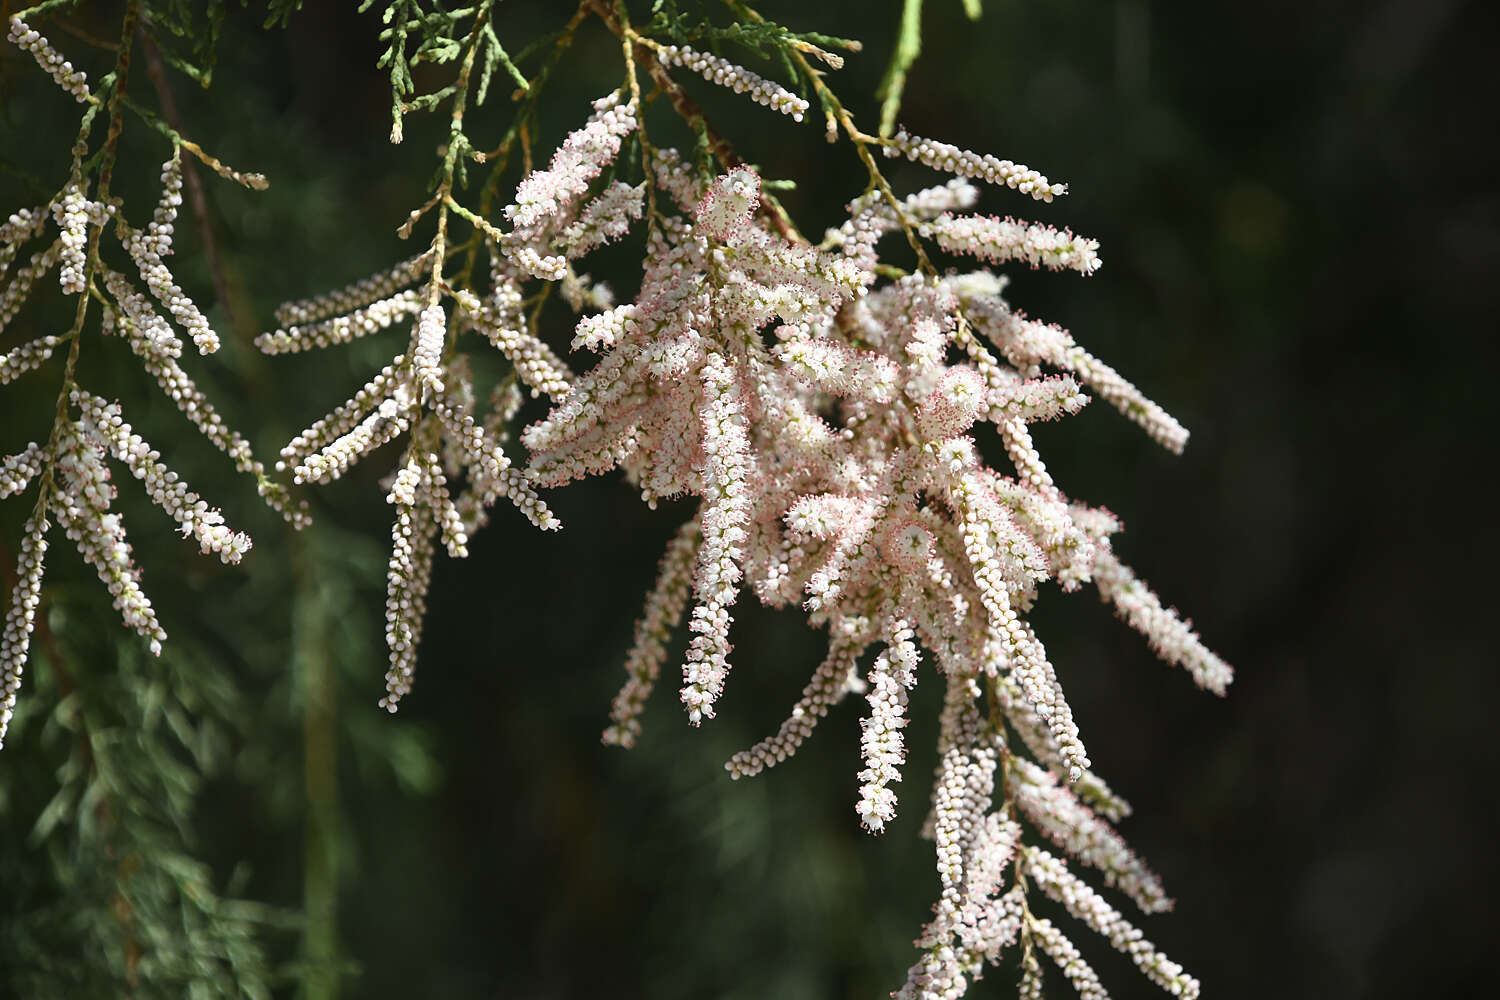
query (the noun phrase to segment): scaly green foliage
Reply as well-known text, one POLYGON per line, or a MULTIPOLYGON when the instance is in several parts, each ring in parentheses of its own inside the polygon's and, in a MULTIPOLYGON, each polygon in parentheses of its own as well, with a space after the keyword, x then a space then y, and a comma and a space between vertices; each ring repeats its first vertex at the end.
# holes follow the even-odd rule
POLYGON ((225 775, 254 717, 231 672, 203 648, 152 657, 135 645, 116 646, 95 605, 53 600, 32 675, 35 710, 18 714, 8 751, 30 762, 0 789, 0 823, 19 833, 35 815, 24 841, 0 853, 0 927, 0 992, 40 1000, 119 995, 170 1000, 186 997, 271 997, 274 981, 266 948, 268 932, 290 927, 291 915, 242 898, 243 877, 222 882, 199 856, 202 844, 195 819, 206 781, 225 775))

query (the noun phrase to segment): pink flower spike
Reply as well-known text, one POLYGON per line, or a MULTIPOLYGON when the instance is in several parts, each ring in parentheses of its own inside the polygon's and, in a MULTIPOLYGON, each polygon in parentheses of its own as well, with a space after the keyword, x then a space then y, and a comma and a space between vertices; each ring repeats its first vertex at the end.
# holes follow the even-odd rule
POLYGON ((747 231, 752 215, 759 204, 760 179, 754 171, 745 167, 740 167, 719 178, 700 203, 695 212, 700 232, 719 242, 731 245, 738 243, 747 231))

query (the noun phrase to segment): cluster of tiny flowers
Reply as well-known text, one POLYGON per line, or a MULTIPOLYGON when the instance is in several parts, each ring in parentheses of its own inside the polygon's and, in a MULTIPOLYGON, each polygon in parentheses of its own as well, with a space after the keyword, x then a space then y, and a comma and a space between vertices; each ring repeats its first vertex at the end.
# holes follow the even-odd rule
POLYGON ((446 313, 440 304, 432 303, 423 310, 418 321, 411 354, 416 376, 419 382, 435 394, 442 393, 444 387, 440 366, 446 339, 446 313))
POLYGON ((887 141, 883 151, 888 158, 903 154, 908 160, 963 177, 983 180, 990 184, 1006 186, 1039 201, 1049 202, 1068 191, 1065 184, 1049 182, 1045 175, 1026 166, 986 154, 982 155, 941 141, 911 135, 903 128, 887 141))
POLYGON ((866 398, 874 402, 887 402, 894 398, 900 386, 900 369, 892 360, 868 351, 863 352, 844 344, 828 340, 798 340, 776 345, 772 353, 799 378, 811 384, 830 387, 842 395, 866 398))
POLYGON ((744 235, 759 201, 760 187, 759 180, 754 171, 742 167, 731 171, 709 190, 697 210, 697 227, 700 232, 718 242, 729 244, 739 242, 744 235))
POLYGON ((691 212, 704 196, 705 192, 703 181, 698 172, 686 163, 675 149, 668 147, 655 150, 651 161, 652 175, 651 179, 658 191, 669 196, 682 211, 691 212))
POLYGON ((90 437, 100 442, 142 482, 150 499, 176 521, 184 535, 192 535, 198 542, 203 553, 216 553, 223 563, 236 563, 251 546, 250 536, 229 529, 219 511, 211 508, 172 471, 159 461, 160 453, 154 449, 123 420, 118 404, 112 404, 81 390, 73 390, 70 395, 71 402, 78 407, 90 437))
POLYGON ((422 304, 421 296, 416 291, 408 289, 360 308, 322 321, 301 326, 295 324, 256 336, 255 344, 262 352, 271 355, 296 352, 342 344, 380 331, 419 311, 422 304))
MULTIPOLYGON (((604 741, 629 746, 638 740, 640 706, 659 676, 670 630, 686 618, 691 635, 680 695, 691 723, 712 717, 729 668, 731 609, 743 585, 772 607, 801 606, 813 626, 829 630, 829 650, 777 731, 726 762, 733 777, 752 776, 792 756, 832 705, 858 686, 857 661, 875 647, 867 677, 857 815, 876 832, 896 817, 908 696, 924 648, 949 683, 931 820, 942 891, 901 997, 957 998, 983 969, 1024 938, 1023 993, 1041 989, 1039 954, 1049 955, 1086 996, 1103 995, 1097 979, 1059 928, 1029 914, 1024 883, 1002 884, 1014 857, 1036 858, 1021 841, 1020 816, 1150 912, 1169 905, 1159 883, 1108 825, 1129 810, 1095 774, 1045 646, 1025 617, 1048 581, 1072 591, 1092 582, 1163 655, 1213 683, 1225 681, 1184 623, 1113 559, 1107 540, 1120 524, 1107 512, 1068 500, 1043 465, 1027 426, 1078 412, 1088 385, 1139 421, 1142 410, 1118 376, 1060 335, 1048 338, 1024 325, 1002 299, 1003 281, 988 273, 877 281, 879 241, 902 228, 985 259, 1093 271, 1095 243, 1050 229, 951 214, 974 205, 976 188, 962 179, 895 202, 868 194, 849 204, 849 218, 816 249, 775 235, 759 208, 760 178, 746 167, 698 185, 670 150, 659 150, 653 179, 683 212, 671 215, 661 197, 636 300, 578 320, 572 346, 599 357, 522 437, 535 481, 550 486, 621 467, 648 503, 685 493, 699 498, 698 513, 673 540, 643 614, 604 741), (1011 475, 985 465, 975 439, 989 426, 1015 467, 1011 475)), ((928 144, 912 157, 1045 200, 1064 190, 1025 168, 928 144)), ((1154 950, 1141 967, 1165 987, 1192 990, 1154 950)), ((1178 443, 1153 416, 1162 443, 1178 443)))
POLYGON ((867 699, 871 713, 863 722, 861 745, 865 768, 858 775, 862 783, 856 809, 862 824, 868 829, 878 832, 896 815, 896 795, 889 785, 902 779, 898 768, 905 762, 905 748, 901 730, 906 726, 907 690, 915 684, 919 655, 913 641, 914 633, 905 621, 895 620, 889 629, 888 648, 880 653, 870 671, 867 699))
POLYGON ((700 527, 703 535, 694 582, 696 602, 689 627, 694 633, 683 670, 682 698, 692 723, 713 715, 713 704, 720 693, 728 670, 730 607, 735 603, 742 574, 740 564, 751 499, 748 495, 749 441, 731 370, 723 359, 710 355, 702 370, 705 404, 702 412, 705 508, 700 527))
POLYGON ((518 185, 514 203, 505 209, 505 216, 518 228, 529 228, 556 215, 566 200, 586 190, 588 185, 618 153, 622 138, 637 127, 635 101, 620 103, 616 92, 594 102, 594 114, 583 128, 571 133, 555 153, 547 169, 531 173, 518 185))
POLYGON ((0 356, 0 385, 7 384, 15 378, 43 364, 51 356, 61 339, 51 335, 45 335, 16 347, 0 356))
MULTIPOLYGON (((415 405, 410 384, 404 381, 395 386, 391 394, 380 401, 370 412, 354 414, 357 419, 354 425, 331 440, 317 442, 317 449, 294 467, 294 481, 300 484, 314 482, 328 484, 340 478, 363 456, 405 432, 410 425, 410 413, 415 405)), ((329 416, 318 422, 329 428, 336 426, 329 416)), ((311 440, 314 428, 310 428, 299 436, 311 440)))
POLYGON ((52 205, 52 212, 60 233, 61 247, 59 281, 64 294, 79 294, 84 290, 88 250, 88 229, 90 225, 101 226, 112 211, 112 207, 88 200, 78 185, 74 183, 69 185, 61 199, 52 205))
POLYGON ((0 499, 22 492, 42 469, 43 457, 41 448, 34 442, 30 442, 20 453, 7 456, 0 462, 0 499))
POLYGON ((1040 848, 1026 848, 1026 871, 1049 897, 1064 905, 1072 915, 1106 938, 1114 948, 1130 957, 1147 977, 1172 995, 1192 1000, 1199 995, 1201 987, 1198 981, 1156 949, 1140 930, 1126 920, 1096 892, 1077 879, 1061 860, 1040 848))
POLYGON ((916 416, 919 430, 930 440, 945 440, 967 432, 986 404, 986 389, 981 375, 973 367, 955 366, 948 369, 928 396, 918 407, 916 416))
POLYGON ((416 498, 413 494, 407 504, 396 498, 398 513, 392 527, 392 550, 387 577, 386 637, 389 653, 389 666, 386 678, 386 694, 379 705, 394 713, 402 697, 410 691, 426 608, 426 596, 430 582, 435 533, 429 519, 418 517, 416 498))
POLYGON ((201 354, 215 353, 220 347, 220 339, 198 307, 178 284, 162 258, 172 252, 172 234, 177 210, 181 203, 181 177, 179 159, 174 149, 174 154, 162 167, 163 193, 151 222, 145 230, 129 230, 124 241, 125 248, 136 264, 142 279, 151 293, 168 311, 182 328, 186 330, 201 354))
POLYGON ((801 122, 809 107, 808 102, 780 85, 722 58, 686 46, 668 45, 656 49, 662 62, 669 66, 681 66, 698 74, 708 81, 751 97, 755 102, 792 117, 794 121, 801 122))
POLYGON ((169 323, 158 314, 146 298, 137 291, 124 276, 106 267, 102 275, 104 285, 114 298, 114 305, 105 312, 103 324, 107 332, 125 331, 132 343, 140 346, 149 357, 175 360, 181 356, 182 344, 169 323))
POLYGON ((570 258, 579 256, 598 246, 619 238, 627 231, 632 222, 641 218, 644 202, 644 184, 632 186, 615 180, 583 208, 577 221, 567 226, 557 241, 570 258))
POLYGON ((571 133, 555 153, 547 169, 532 172, 518 184, 514 202, 503 210, 514 227, 501 244, 505 255, 523 274, 546 280, 562 280, 567 272, 567 262, 624 230, 631 218, 639 216, 639 206, 632 208, 629 195, 610 187, 579 217, 579 201, 592 183, 617 156, 624 138, 638 127, 636 101, 620 102, 620 94, 613 93, 594 102, 594 113, 583 127, 571 133))
POLYGON ((40 33, 26 25, 18 15, 12 15, 9 20, 8 41, 32 55, 42 69, 49 73, 60 88, 72 96, 80 103, 86 103, 92 98, 84 72, 76 69, 40 33))
MULTIPOLYGON (((40 596, 46 530, 55 522, 105 586, 125 626, 141 636, 155 655, 167 636, 142 586, 121 515, 111 509, 116 491, 108 472, 111 457, 127 466, 149 495, 206 554, 216 554, 223 563, 238 563, 251 546, 251 538, 226 526, 222 514, 193 492, 150 445, 125 422, 118 406, 82 390, 72 378, 75 354, 69 357, 66 392, 45 445, 29 444, 22 452, 0 459, 0 499, 39 484, 33 515, 26 525, 20 547, 19 580, 11 596, 0 660, 6 695, 0 718, 0 743, 12 713, 40 596)), ((171 324, 127 278, 103 263, 100 240, 111 217, 123 248, 135 262, 148 290, 206 354, 218 348, 218 337, 166 267, 182 197, 181 164, 176 146, 161 170, 162 193, 149 222, 140 231, 123 222, 120 199, 92 200, 89 195, 98 161, 75 150, 74 172, 64 189, 46 204, 17 211, 0 223, 0 281, 0 331, 16 316, 38 281, 55 266, 63 293, 89 296, 100 304, 100 332, 122 338, 179 410, 243 472, 255 475, 260 494, 295 526, 307 522, 306 508, 266 475, 245 439, 230 429, 177 361, 183 346, 171 324), (23 245, 41 235, 51 225, 57 237, 32 253, 26 264, 12 273, 10 267, 23 245)), ((43 37, 12 16, 9 39, 32 54, 66 92, 93 106, 84 112, 84 131, 98 107, 83 78, 43 37)), ((41 365, 70 337, 75 351, 86 330, 79 328, 62 337, 44 334, 0 355, 0 386, 41 365)), ((263 177, 237 174, 220 164, 215 169, 252 186, 263 186, 263 177)))
POLYGON ((55 466, 62 476, 63 499, 52 508, 67 535, 85 561, 95 567, 126 627, 147 639, 152 655, 159 655, 167 634, 159 624, 154 608, 140 586, 140 573, 133 564, 121 517, 108 508, 115 495, 104 461, 104 445, 88 422, 79 421, 67 430, 55 466))
POLYGON ((1024 380, 1017 376, 1010 385, 991 391, 986 402, 990 410, 991 419, 999 422, 1018 419, 1026 423, 1055 419, 1064 415, 1075 413, 1086 403, 1088 397, 1081 392, 1077 382, 1068 376, 1062 375, 1036 380, 1024 380))
POLYGON ((17 700, 39 603, 44 559, 47 547, 45 535, 48 526, 46 521, 33 518, 24 524, 16 568, 18 578, 6 610, 3 632, 0 636, 0 719, 0 748, 3 743, 17 700))
MULTIPOLYGON (((637 127, 636 105, 617 92, 595 102, 589 120, 565 139, 546 168, 526 175, 504 215, 514 228, 507 234, 486 226, 490 259, 490 291, 485 295, 440 281, 432 250, 325 296, 284 304, 275 315, 282 327, 256 338, 262 352, 277 354, 347 342, 416 315, 405 350, 342 405, 308 427, 282 449, 278 469, 292 468, 294 482, 333 482, 371 451, 409 432, 412 436, 387 498, 396 506, 387 589, 387 638, 390 660, 382 706, 394 712, 412 686, 436 538, 454 558, 467 555, 469 537, 487 522, 489 507, 504 497, 542 531, 562 526, 536 492, 537 475, 514 467, 501 448, 505 425, 519 404, 521 388, 560 402, 572 393, 574 377, 566 363, 529 329, 522 281, 535 278, 561 282, 563 294, 578 307, 609 302, 608 289, 576 274, 569 263, 604 242, 617 238, 642 214, 645 187, 613 182, 588 201, 589 187, 618 155, 624 137, 637 127), (478 417, 467 357, 455 348, 462 333, 482 335, 513 366, 509 402, 494 400, 488 417, 478 417), (433 282, 421 291, 410 287, 430 271, 433 282)), ((646 652, 633 661, 642 699, 658 668, 646 652)), ((623 696, 617 741, 631 740, 634 698, 623 696)), ((597 344, 610 339, 607 318, 588 318, 598 326, 597 344)), ((732 543, 732 531, 716 535, 715 552, 732 543)), ((704 661, 710 676, 723 657, 709 652, 704 661)), ((737 493, 737 475, 725 479, 737 493)), ((727 634, 727 611, 718 629, 727 634)), ((673 588, 662 600, 672 605, 673 588)))
POLYGON ((626 304, 586 317, 578 323, 571 346, 574 350, 585 349, 600 351, 611 348, 634 328, 637 307, 633 304, 626 304))
POLYGON ((945 250, 969 255, 994 263, 1021 261, 1032 267, 1044 267, 1055 270, 1075 270, 1086 275, 1091 274, 1103 264, 1097 255, 1098 241, 1049 226, 983 216, 957 216, 946 213, 921 228, 922 235, 931 237, 945 250))
POLYGON ((181 191, 183 182, 180 156, 174 155, 163 164, 161 171, 162 194, 154 211, 152 221, 141 235, 140 239, 142 248, 160 258, 172 254, 172 240, 177 212, 182 202, 181 191))
POLYGON ((0 226, 0 277, 7 271, 21 244, 41 233, 45 227, 49 214, 47 206, 39 206, 34 209, 22 208, 11 214, 0 226))

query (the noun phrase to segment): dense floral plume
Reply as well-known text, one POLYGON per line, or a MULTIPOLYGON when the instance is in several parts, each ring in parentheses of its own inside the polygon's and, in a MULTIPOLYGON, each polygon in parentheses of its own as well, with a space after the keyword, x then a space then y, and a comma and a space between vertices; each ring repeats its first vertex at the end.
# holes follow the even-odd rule
MULTIPOLYGON (((1049 855, 1027 842, 1033 828, 1151 913, 1171 905, 1160 884, 1109 825, 1129 810, 1097 777, 1055 670, 1026 615, 1049 581, 1070 592, 1091 583, 1166 659, 1185 666, 1200 685, 1222 694, 1230 670, 1113 555, 1109 538, 1120 526, 1108 512, 1071 501, 1051 477, 1031 441, 1028 424, 1077 413, 1091 388, 1176 451, 1187 436, 1178 424, 1060 330, 1017 314, 1003 297, 1004 280, 987 271, 878 279, 880 239, 898 230, 981 260, 1092 272, 1099 266, 1096 242, 1051 227, 959 215, 978 199, 975 187, 960 180, 905 198, 861 197, 819 248, 789 238, 768 223, 758 174, 741 166, 705 185, 659 184, 640 292, 634 301, 580 319, 572 345, 600 357, 521 439, 531 454, 527 475, 546 487, 620 467, 647 502, 684 495, 699 497, 698 512, 673 541, 642 619, 606 742, 630 745, 639 737, 638 713, 664 662, 669 629, 686 615, 690 633, 679 696, 692 724, 712 717, 730 669, 732 610, 746 589, 772 607, 798 606, 831 637, 829 651, 779 731, 726 763, 733 777, 753 775, 793 755, 831 705, 855 689, 867 697, 856 813, 865 827, 880 832, 896 816, 909 693, 930 660, 948 690, 929 831, 937 843, 942 893, 901 997, 954 997, 1009 947, 1024 948, 1024 991, 1041 983, 1034 955, 1046 953, 1084 995, 1103 996, 1102 987, 1059 928, 1032 914, 1027 885, 1051 896, 1134 958, 1148 976, 1173 994, 1194 997, 1199 986, 1049 855), (1011 467, 994 469, 981 454, 986 436, 1000 443, 1011 467)), ((922 162, 1049 200, 1065 190, 1028 168, 904 137, 891 148, 922 162)), ((657 149, 652 174, 671 179, 677 154, 657 149)))
MULTIPOLYGON (((387 665, 382 706, 393 712, 412 690, 436 551, 460 558, 502 498, 542 531, 561 527, 538 491, 617 469, 646 503, 691 496, 697 507, 669 544, 638 624, 604 742, 629 747, 641 738, 641 711, 668 660, 674 630, 688 622, 677 693, 691 725, 714 719, 732 668, 734 612, 742 599, 800 612, 827 635, 827 652, 778 730, 727 761, 732 778, 753 776, 793 756, 833 705, 852 693, 865 699, 851 804, 860 825, 878 834, 898 819, 911 696, 918 682, 943 686, 937 772, 923 830, 935 845, 939 893, 899 998, 953 1000, 1003 955, 1018 956, 1022 997, 1041 995, 1044 954, 1083 997, 1106 995, 1074 943, 1035 907, 1056 904, 1131 958, 1147 978, 1175 996, 1197 997, 1199 985, 1069 867, 1080 866, 1148 914, 1171 907, 1163 885, 1114 828, 1130 811, 1098 774, 1031 611, 1044 592, 1093 588, 1159 656, 1222 695, 1233 671, 1114 554, 1115 516, 1071 497, 1044 465, 1029 425, 1069 417, 1097 396, 1174 453, 1186 446, 1187 429, 1061 328, 1026 316, 1005 299, 1004 265, 1092 274, 1101 267, 1098 241, 1046 223, 976 212, 982 187, 1041 211, 1068 189, 1027 165, 885 127, 880 138, 861 132, 809 57, 835 70, 852 42, 786 30, 736 0, 733 31, 688 23, 672 3, 647 27, 632 27, 626 4, 584 0, 564 28, 534 50, 542 68, 529 80, 502 49, 490 18, 495 0, 435 12, 398 0, 385 9, 394 142, 408 114, 445 107, 448 125, 432 195, 396 231, 403 240, 432 221, 426 247, 340 289, 284 304, 255 345, 272 355, 333 347, 395 329, 389 364, 282 447, 276 469, 298 484, 334 482, 382 446, 403 442, 380 487, 393 510, 386 596, 387 665), (854 146, 870 182, 818 245, 804 238, 760 174, 710 125, 688 90, 707 81, 799 122, 815 109, 854 146), (593 102, 550 156, 532 158, 537 95, 582 21, 593 15, 619 40, 626 82, 593 102), (587 254, 635 231, 644 248, 639 291, 626 303, 579 269, 587 254), (516 85, 517 120, 491 151, 471 144, 463 121, 501 66, 516 85), (779 55, 791 87, 688 43, 708 37, 779 55), (883 156, 952 175, 936 185, 899 198, 877 165, 883 156), (698 140, 692 156, 653 143, 646 124, 651 109, 680 115, 698 140), (548 301, 571 306, 574 367, 539 332, 548 301), (419 95, 410 66, 423 61, 452 69, 453 82, 419 95), (507 373, 491 388, 476 373, 471 347, 503 358, 507 373), (523 465, 509 436, 527 393, 548 409, 519 433, 523 465), (490 164, 477 204, 464 203, 468 170, 490 164), (901 236, 916 267, 884 259, 882 241, 901 236), (523 167, 509 204, 497 193, 514 153, 523 167), (942 252, 971 269, 940 271, 929 256, 942 252)), ((152 220, 137 229, 109 189, 134 21, 127 17, 116 69, 96 89, 39 33, 14 16, 7 36, 83 108, 80 150, 95 114, 108 111, 110 136, 97 157, 79 155, 57 195, 0 223, 0 333, 49 274, 79 306, 73 329, 31 337, 0 355, 0 385, 68 356, 50 433, 0 460, 0 499, 36 488, 0 641, 0 743, 12 713, 36 620, 50 528, 58 526, 105 585, 124 623, 157 652, 165 636, 113 504, 110 462, 124 466, 202 552, 234 563, 251 547, 128 424, 120 406, 73 381, 80 339, 91 302, 186 417, 295 525, 307 516, 219 417, 179 363, 186 342, 210 355, 222 340, 169 268, 186 152, 227 177, 260 188, 265 179, 232 171, 175 133, 152 220)))

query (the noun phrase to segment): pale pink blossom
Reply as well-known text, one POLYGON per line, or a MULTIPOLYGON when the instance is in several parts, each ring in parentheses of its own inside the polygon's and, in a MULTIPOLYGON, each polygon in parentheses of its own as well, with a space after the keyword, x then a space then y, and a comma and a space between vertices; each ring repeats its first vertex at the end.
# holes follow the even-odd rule
POLYGON ((284 327, 304 325, 354 311, 384 299, 389 299, 402 289, 408 287, 430 266, 431 252, 427 251, 402 261, 388 269, 352 283, 340 289, 307 299, 288 301, 277 308, 274 315, 277 323, 284 327))
POLYGON ((1067 191, 1066 185, 1052 183, 1041 173, 1023 165, 1000 159, 988 154, 978 154, 941 141, 911 135, 903 128, 887 141, 884 150, 886 157, 900 155, 938 170, 1005 186, 1043 202, 1050 202, 1067 191))
POLYGON ((668 66, 682 66, 698 74, 709 81, 739 93, 747 94, 755 102, 787 115, 800 122, 808 109, 808 102, 785 88, 725 59, 686 46, 668 45, 657 49, 661 61, 668 66))
POLYGON ((26 264, 0 290, 0 331, 4 330, 6 326, 21 308, 37 280, 56 266, 62 254, 63 245, 60 238, 48 246, 33 253, 26 264))
POLYGON ((982 216, 959 216, 946 213, 921 227, 921 233, 932 237, 939 246, 951 252, 967 254, 992 263, 1020 261, 1034 268, 1043 267, 1055 270, 1074 270, 1086 275, 1091 274, 1101 266, 1097 241, 1046 225, 982 216))
POLYGON ((5 735, 14 711, 35 623, 35 614, 39 604, 44 558, 47 548, 46 533, 48 526, 46 520, 33 517, 23 525, 16 565, 17 580, 6 609, 3 631, 0 635, 0 747, 3 747, 5 735))
POLYGON ((210 507, 174 473, 159 461, 160 455, 123 420, 119 407, 81 390, 74 390, 69 398, 81 412, 81 432, 84 438, 107 450, 141 481, 149 498, 177 522, 184 536, 193 535, 204 553, 216 553, 224 563, 237 563, 252 544, 248 535, 230 530, 219 511, 210 507))
POLYGON ((47 335, 35 339, 12 349, 0 356, 0 385, 7 384, 15 378, 44 364, 61 341, 57 336, 47 335))
POLYGON ((1030 847, 1025 850, 1025 867, 1028 874, 1047 895, 1065 906, 1069 912, 1106 938, 1115 949, 1130 957, 1146 977, 1166 991, 1185 1000, 1194 1000, 1200 993, 1200 983, 1155 948, 1142 932, 1127 921, 1096 892, 1088 887, 1069 871, 1064 862, 1040 848, 1030 847))
POLYGON ((41 68, 50 74, 59 87, 72 96, 80 103, 87 103, 93 99, 83 71, 76 69, 37 31, 29 27, 19 16, 12 14, 9 20, 8 40, 33 56, 41 68))

